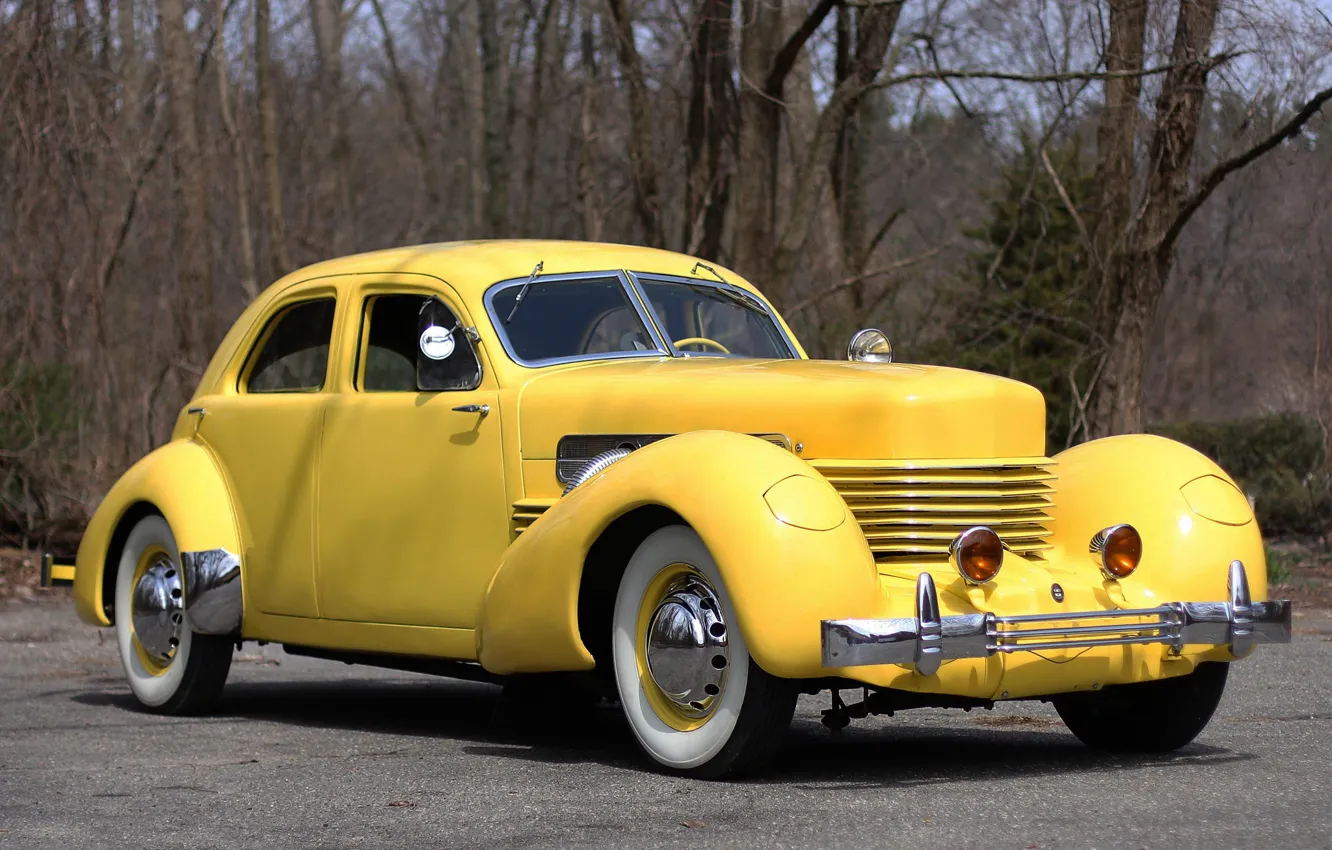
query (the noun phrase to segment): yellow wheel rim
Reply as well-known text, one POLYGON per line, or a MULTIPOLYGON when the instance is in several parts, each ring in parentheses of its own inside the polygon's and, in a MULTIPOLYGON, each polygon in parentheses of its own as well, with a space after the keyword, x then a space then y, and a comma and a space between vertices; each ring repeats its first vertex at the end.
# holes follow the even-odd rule
MULTIPOLYGON (((144 671, 153 676, 161 676, 168 670, 172 662, 163 663, 149 653, 142 644, 133 624, 133 618, 130 616, 130 630, 134 651, 144 671)), ((162 546, 154 545, 146 548, 140 555, 135 568, 131 588, 137 587, 140 580, 154 563, 162 559, 171 560, 169 553, 162 546)), ((133 598, 133 591, 131 591, 131 601, 133 598)))
POLYGON ((674 563, 661 570, 648 584, 643 594, 638 612, 634 642, 639 681, 648 703, 658 718, 672 729, 683 732, 693 731, 705 725, 712 718, 713 712, 699 718, 685 713, 658 685, 650 670, 647 655, 648 635, 654 614, 666 596, 670 587, 683 577, 692 576, 706 584, 706 580, 694 566, 683 563, 674 563))

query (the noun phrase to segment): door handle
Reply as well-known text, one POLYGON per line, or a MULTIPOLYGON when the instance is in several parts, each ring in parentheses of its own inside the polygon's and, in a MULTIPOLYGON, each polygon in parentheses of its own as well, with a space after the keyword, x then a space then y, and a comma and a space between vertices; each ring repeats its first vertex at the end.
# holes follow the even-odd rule
POLYGON ((485 418, 489 414, 490 410, 489 404, 466 404, 452 408, 454 412, 474 413, 479 413, 481 418, 485 418))

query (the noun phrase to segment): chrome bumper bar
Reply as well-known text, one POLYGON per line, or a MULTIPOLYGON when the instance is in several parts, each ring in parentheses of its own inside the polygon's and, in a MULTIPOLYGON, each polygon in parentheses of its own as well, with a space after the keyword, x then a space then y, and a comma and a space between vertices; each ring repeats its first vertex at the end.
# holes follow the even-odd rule
POLYGON ((1110 646, 1163 644, 1178 654, 1185 645, 1226 645, 1237 659, 1247 656, 1258 643, 1290 643, 1292 604, 1288 601, 1252 602, 1243 563, 1233 560, 1228 571, 1228 602, 1173 602, 1152 608, 1003 616, 987 613, 941 617, 935 584, 930 574, 922 571, 916 584, 916 616, 912 618, 826 620, 822 622, 822 664, 830 668, 885 664, 913 664, 920 675, 934 675, 943 660, 986 657, 999 653, 1110 646))

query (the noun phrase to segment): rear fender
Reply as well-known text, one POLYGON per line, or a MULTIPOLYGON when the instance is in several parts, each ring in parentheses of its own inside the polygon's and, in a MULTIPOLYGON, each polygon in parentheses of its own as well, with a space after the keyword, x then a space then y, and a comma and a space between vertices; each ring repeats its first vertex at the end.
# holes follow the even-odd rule
POLYGON ((76 610, 81 619, 94 625, 111 626, 114 616, 112 594, 120 546, 132 525, 148 513, 161 513, 170 526, 180 552, 201 553, 222 549, 238 558, 242 555, 241 540, 236 516, 224 479, 209 451, 189 440, 175 440, 153 451, 129 469, 104 498, 91 519, 83 537, 77 555, 74 589, 76 610))
POLYGON ((635 451, 555 504, 507 549, 488 591, 477 630, 478 656, 485 669, 500 673, 588 670, 596 664, 578 630, 578 600, 584 567, 593 544, 616 519, 641 507, 658 506, 674 512, 700 535, 720 569, 751 656, 772 675, 794 678, 821 675, 820 621, 824 618, 870 616, 881 606, 876 565, 864 537, 836 491, 803 460, 760 439, 732 432, 700 431, 666 439, 635 451), (776 484, 796 475, 811 480, 783 490, 785 501, 772 497, 778 508, 771 508, 765 496, 776 484), (776 518, 780 510, 793 522, 805 511, 823 518, 812 525, 831 526, 826 530, 809 530, 776 518))
POLYGON ((1133 524, 1143 539, 1143 555, 1136 572, 1118 583, 1132 607, 1150 607, 1171 601, 1219 601, 1227 599, 1227 570, 1231 560, 1243 561, 1253 600, 1268 599, 1267 572, 1259 527, 1243 495, 1230 477, 1207 457, 1182 444, 1160 437, 1140 434, 1104 438, 1079 445, 1056 456, 1055 507, 1051 510, 1054 551, 1048 555, 1051 562, 1083 565, 1090 579, 1101 581, 1087 548, 1096 531, 1121 523, 1133 524))

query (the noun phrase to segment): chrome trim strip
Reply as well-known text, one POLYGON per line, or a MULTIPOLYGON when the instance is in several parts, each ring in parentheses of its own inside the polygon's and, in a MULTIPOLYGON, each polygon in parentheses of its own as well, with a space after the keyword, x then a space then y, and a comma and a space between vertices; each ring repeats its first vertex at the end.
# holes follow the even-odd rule
POLYGON ((1112 646, 1165 644, 1176 654, 1186 645, 1227 646, 1236 659, 1245 657, 1260 643, 1290 643, 1292 632, 1292 603, 1288 600, 1252 602, 1243 563, 1237 560, 1228 565, 1229 600, 1225 602, 1173 602, 1154 608, 1001 616, 990 613, 939 617, 938 595, 931 574, 921 571, 916 586, 916 618, 824 620, 821 624, 823 667, 835 668, 883 664, 913 664, 920 675, 935 675, 941 660, 960 658, 982 658, 1001 653, 1112 646), (1079 621, 1113 619, 1138 621, 1081 625, 1079 621), (1041 628, 1023 628, 1038 623, 1041 628))
POLYGON ((185 609, 192 630, 204 634, 223 635, 239 634, 243 616, 243 601, 241 581, 240 558, 223 548, 200 551, 179 553, 184 576, 185 609))
MULTIPOLYGON (((590 460, 614 448, 637 449, 680 434, 567 434, 561 437, 556 447, 556 477, 559 482, 566 485, 574 481, 582 469, 590 460), (605 448, 580 452, 570 448, 579 441, 600 441, 605 448)), ((794 447, 789 436, 779 432, 747 434, 794 453, 794 447)))
POLYGON ((504 324, 497 315, 493 302, 496 295, 507 289, 521 286, 527 281, 527 277, 512 279, 495 283, 486 290, 483 300, 487 315, 508 357, 516 364, 529 368, 536 368, 567 363, 644 357, 659 358, 671 356, 668 344, 662 337, 651 319, 644 311, 635 288, 624 271, 614 270, 541 275, 536 282, 540 284, 558 283, 562 281, 594 280, 614 277, 620 282, 629 305, 633 308, 657 348, 653 350, 613 352, 531 360, 527 360, 517 356, 504 324))

